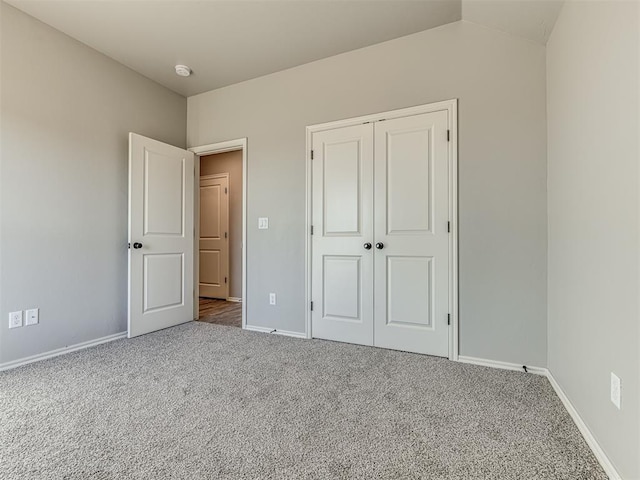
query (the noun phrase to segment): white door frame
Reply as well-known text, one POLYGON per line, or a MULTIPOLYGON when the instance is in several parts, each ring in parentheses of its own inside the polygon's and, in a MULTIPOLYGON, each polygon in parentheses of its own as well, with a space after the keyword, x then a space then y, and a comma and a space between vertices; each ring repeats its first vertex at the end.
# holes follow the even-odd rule
POLYGON ((458 154, 457 99, 453 99, 440 102, 373 114, 315 125, 306 127, 306 171, 305 270, 305 320, 306 338, 312 338, 312 330, 310 304, 312 297, 312 276, 312 240, 311 236, 312 204, 312 161, 311 157, 312 135, 317 132, 370 122, 435 112, 444 110, 448 112, 448 129, 450 133, 450 141, 448 147, 449 207, 449 220, 451 224, 451 230, 449 250, 449 309, 451 316, 451 327, 449 337, 449 360, 458 361, 458 333, 459 329, 458 314, 458 228, 457 192, 458 176, 457 172, 458 154))
MULTIPOLYGON (((199 186, 200 174, 200 157, 220 153, 242 150, 242 246, 242 328, 245 329, 247 324, 247 277, 246 273, 247 257, 246 241, 247 221, 247 137, 238 139, 194 147, 187 149, 196 155, 194 176, 199 186)), ((194 252, 199 250, 200 222, 199 223, 200 207, 200 188, 195 189, 194 214, 194 248, 194 252)), ((194 255, 194 320, 199 319, 199 256, 194 255)))

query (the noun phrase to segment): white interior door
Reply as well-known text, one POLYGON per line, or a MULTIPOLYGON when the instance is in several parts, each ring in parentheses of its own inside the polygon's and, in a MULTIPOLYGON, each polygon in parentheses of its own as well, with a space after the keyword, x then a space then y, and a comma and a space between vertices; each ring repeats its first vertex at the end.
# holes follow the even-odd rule
POLYGON ((201 297, 215 298, 227 300, 229 291, 229 205, 228 174, 222 175, 209 175, 200 179, 200 226, 199 249, 199 293, 201 297))
POLYGON ((129 137, 129 274, 128 336, 133 337, 193 320, 194 178, 194 153, 132 133, 129 137))
POLYGON ((441 356, 448 356, 449 235, 448 230, 449 193, 448 166, 447 111, 438 111, 375 123, 375 323, 374 342, 376 346, 441 356))
POLYGON ((373 240, 373 128, 371 124, 354 126, 314 133, 312 138, 313 158, 313 177, 312 296, 313 305, 312 318, 312 333, 313 337, 367 345, 373 345, 373 261, 374 251, 371 247, 373 240))

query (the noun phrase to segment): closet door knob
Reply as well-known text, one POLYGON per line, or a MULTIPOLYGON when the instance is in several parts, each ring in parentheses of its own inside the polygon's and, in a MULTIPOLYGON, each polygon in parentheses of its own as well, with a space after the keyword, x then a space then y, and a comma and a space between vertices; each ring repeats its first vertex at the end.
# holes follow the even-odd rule
POLYGON ((142 248, 143 245, 141 243, 137 242, 136 241, 133 245, 134 250, 135 249, 139 249, 142 248))
POLYGON ((372 248, 372 244, 368 242, 363 245, 366 250, 370 250, 372 248))
POLYGON ((375 244, 376 248, 380 250, 384 248, 384 244, 381 242, 379 242, 375 244))

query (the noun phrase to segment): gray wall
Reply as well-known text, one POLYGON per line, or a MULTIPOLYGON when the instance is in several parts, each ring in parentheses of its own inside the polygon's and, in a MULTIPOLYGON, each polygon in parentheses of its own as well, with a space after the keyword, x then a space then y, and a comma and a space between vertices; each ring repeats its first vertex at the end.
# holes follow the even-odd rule
POLYGON ((639 175, 640 39, 639 4, 635 2, 566 2, 548 44, 548 210, 549 222, 548 367, 623 478, 640 479, 640 379, 639 280, 640 242, 639 175), (618 410, 610 401, 610 372, 614 372, 622 379, 622 409, 618 410))
POLYGON ((230 276, 229 297, 242 298, 242 156, 242 150, 233 151, 204 156, 200 160, 200 176, 221 173, 229 173, 229 263, 230 276))
POLYGON ((127 132, 132 131, 179 146, 185 146, 186 100, 101 54, 1 2, 1 63, 0 112, 2 121, 0 161, 0 363, 126 331, 127 276, 127 207, 128 187, 127 132), (40 325, 8 330, 8 311, 40 307, 40 325))
POLYGON ((248 136, 248 324, 298 332, 304 331, 305 168, 305 126, 313 124, 459 97, 460 150, 459 155, 460 299, 460 353, 465 355, 545 367, 546 363, 546 166, 545 47, 469 23, 459 22, 319 61, 260 78, 188 98, 188 143, 189 147, 248 136), (270 230, 257 230, 257 217, 270 217, 270 230), (268 292, 278 293, 278 306, 268 306, 268 292))

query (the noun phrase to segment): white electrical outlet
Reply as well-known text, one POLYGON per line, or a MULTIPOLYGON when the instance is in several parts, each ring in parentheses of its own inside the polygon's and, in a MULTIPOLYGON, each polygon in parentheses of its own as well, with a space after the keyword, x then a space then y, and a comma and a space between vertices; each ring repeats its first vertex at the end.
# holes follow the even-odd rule
POLYGON ((23 325, 23 315, 22 311, 16 311, 18 312, 13 312, 9 313, 9 328, 15 328, 22 327, 23 325))
POLYGON ((621 381, 619 377, 612 372, 611 373, 611 400, 614 405, 619 409, 621 408, 621 381))
POLYGON ((276 294, 274 293, 270 293, 269 296, 269 304, 272 305, 276 305, 276 294))
POLYGON ((39 323, 39 309, 35 308, 36 309, 30 309, 25 311, 25 324, 26 326, 30 325, 34 325, 39 323))
POLYGON ((261 217, 259 218, 258 219, 258 229, 268 229, 269 227, 269 221, 268 217, 261 217))

